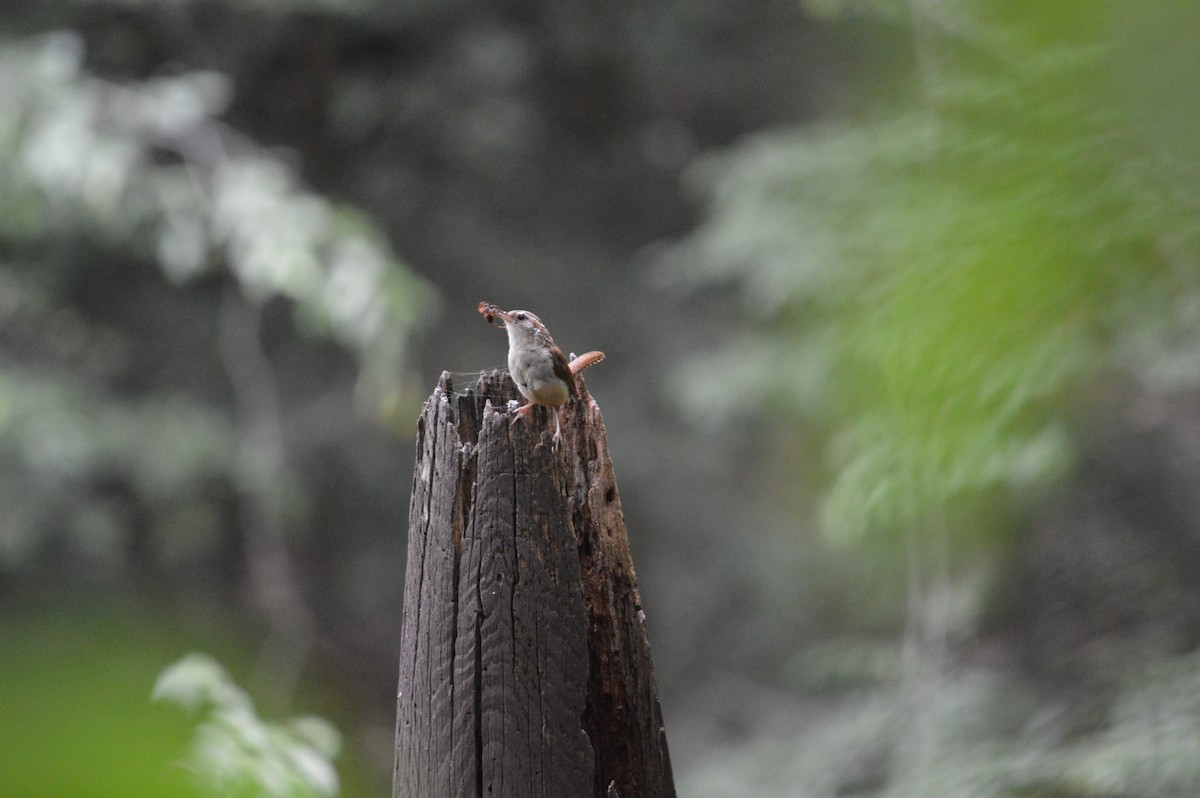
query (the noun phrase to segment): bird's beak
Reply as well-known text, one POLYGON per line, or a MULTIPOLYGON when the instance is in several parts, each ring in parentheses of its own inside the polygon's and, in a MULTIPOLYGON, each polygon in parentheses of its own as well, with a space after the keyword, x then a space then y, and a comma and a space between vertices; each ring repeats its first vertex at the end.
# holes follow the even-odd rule
POLYGON ((492 312, 494 317, 504 322, 505 325, 514 325, 514 322, 510 312, 497 310, 492 312))

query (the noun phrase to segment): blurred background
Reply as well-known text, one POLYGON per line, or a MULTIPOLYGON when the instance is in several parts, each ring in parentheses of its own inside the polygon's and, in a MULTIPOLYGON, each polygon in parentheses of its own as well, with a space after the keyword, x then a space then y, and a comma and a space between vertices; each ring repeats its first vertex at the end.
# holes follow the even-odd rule
POLYGON ((0 730, 0 782, 10 796, 224 795, 388 795, 414 423, 439 374, 502 367, 507 341, 474 312, 479 300, 537 311, 565 350, 607 352, 587 381, 607 421, 681 796, 1025 796, 1115 798, 1200 795, 1200 91, 1200 5, 1181 0, 1010 3, 999 0, 773 0, 642 3, 331 0, 27 0, 0 10, 0 730))

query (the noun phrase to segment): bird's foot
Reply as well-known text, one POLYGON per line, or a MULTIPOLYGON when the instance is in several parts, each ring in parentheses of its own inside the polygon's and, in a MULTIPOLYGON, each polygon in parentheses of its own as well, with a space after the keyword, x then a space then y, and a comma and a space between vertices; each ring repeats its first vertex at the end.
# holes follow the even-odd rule
MULTIPOLYGON (((531 402, 516 409, 514 416, 510 422, 510 426, 516 423, 518 419, 522 418, 530 412, 535 405, 535 403, 531 402)), ((510 403, 510 409, 512 404, 510 403)))

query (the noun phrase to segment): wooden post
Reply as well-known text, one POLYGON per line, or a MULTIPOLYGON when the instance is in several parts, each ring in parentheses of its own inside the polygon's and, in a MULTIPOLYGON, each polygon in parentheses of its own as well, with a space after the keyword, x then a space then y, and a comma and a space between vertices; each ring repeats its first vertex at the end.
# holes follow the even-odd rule
POLYGON ((582 396, 563 409, 563 442, 558 452, 551 447, 553 420, 542 407, 511 426, 505 403, 518 396, 506 374, 482 373, 476 384, 457 394, 445 372, 419 418, 410 525, 397 713, 393 798, 675 798, 673 779, 627 535, 600 412, 580 380, 582 396))

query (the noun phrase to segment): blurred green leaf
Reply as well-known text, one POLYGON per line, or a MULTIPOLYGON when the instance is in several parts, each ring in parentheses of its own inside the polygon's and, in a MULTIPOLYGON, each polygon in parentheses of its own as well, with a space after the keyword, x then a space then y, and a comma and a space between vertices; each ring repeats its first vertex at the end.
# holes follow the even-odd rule
POLYGON ((209 656, 198 653, 192 653, 165 669, 157 679, 152 692, 152 699, 169 701, 190 710, 198 710, 208 705, 218 705, 231 706, 236 705, 251 706, 247 695, 233 684, 227 673, 209 656))
POLYGON ((197 780, 209 794, 285 798, 292 796, 336 796, 340 789, 336 770, 331 760, 340 750, 340 736, 328 722, 314 716, 301 716, 283 724, 268 723, 258 717, 247 694, 236 686, 222 668, 207 655, 193 653, 164 670, 154 686, 153 699, 172 702, 190 710, 200 710, 203 716, 197 729, 188 763, 197 780))

